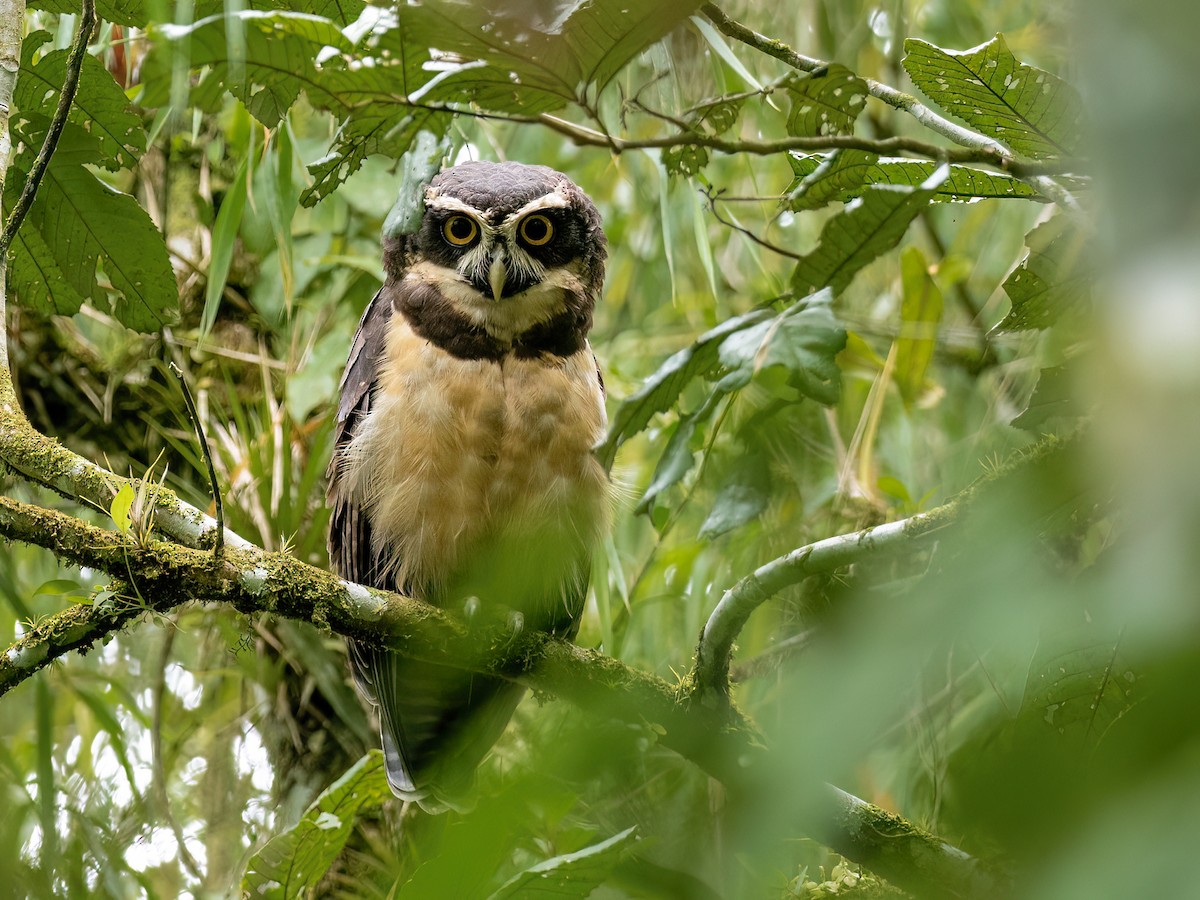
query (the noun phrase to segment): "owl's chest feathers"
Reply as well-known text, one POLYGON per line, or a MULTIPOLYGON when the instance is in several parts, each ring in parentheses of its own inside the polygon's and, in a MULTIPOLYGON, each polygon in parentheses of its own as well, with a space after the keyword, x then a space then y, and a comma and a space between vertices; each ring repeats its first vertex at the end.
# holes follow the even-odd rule
POLYGON ((608 478, 589 450, 605 428, 603 402, 594 360, 588 347, 566 357, 461 359, 418 335, 401 314, 389 323, 385 359, 369 413, 347 451, 347 487, 369 511, 375 551, 395 575, 397 584, 441 583, 455 575, 481 545, 530 538, 550 532, 581 550, 592 543, 607 518, 608 478))

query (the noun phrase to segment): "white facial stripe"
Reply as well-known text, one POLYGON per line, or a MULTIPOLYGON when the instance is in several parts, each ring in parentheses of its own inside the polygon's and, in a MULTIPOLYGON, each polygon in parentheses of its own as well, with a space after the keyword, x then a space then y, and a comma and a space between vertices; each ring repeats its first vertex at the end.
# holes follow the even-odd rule
POLYGON ((544 209, 561 209, 570 205, 569 199, 565 192, 564 188, 560 187, 553 192, 530 202, 505 218, 500 227, 508 231, 515 223, 525 216, 533 212, 544 209))

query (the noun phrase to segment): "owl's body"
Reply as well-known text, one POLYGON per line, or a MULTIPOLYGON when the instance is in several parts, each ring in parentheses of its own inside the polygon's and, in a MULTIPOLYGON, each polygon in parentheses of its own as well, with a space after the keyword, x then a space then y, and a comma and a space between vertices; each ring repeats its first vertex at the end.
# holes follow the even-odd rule
MULTIPOLYGON (((388 280, 363 316, 343 381, 335 456, 331 468, 331 557, 340 575, 355 581, 397 590, 458 611, 475 602, 486 612, 518 613, 527 626, 574 636, 586 591, 591 548, 608 523, 609 481, 590 451, 605 428, 602 383, 586 336, 603 278, 604 240, 593 204, 565 176, 542 167, 473 163, 442 172, 426 192, 426 214, 419 234, 385 247, 388 280)), ((396 794, 431 807, 453 802, 508 720, 522 691, 503 682, 356 645, 352 654, 359 683, 378 706, 390 781, 396 794)))

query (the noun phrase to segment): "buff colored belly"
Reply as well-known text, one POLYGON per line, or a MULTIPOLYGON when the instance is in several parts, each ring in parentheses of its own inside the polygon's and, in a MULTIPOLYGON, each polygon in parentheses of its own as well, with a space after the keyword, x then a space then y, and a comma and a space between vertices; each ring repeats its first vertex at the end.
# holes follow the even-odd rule
POLYGON ((589 450, 605 428, 602 396, 590 348, 570 357, 523 360, 511 356, 500 362, 458 359, 416 335, 399 314, 390 325, 382 374, 371 412, 348 449, 348 487, 369 510, 375 552, 382 554, 400 589, 438 588, 461 576, 466 567, 500 546, 506 555, 527 553, 530 566, 542 565, 538 553, 550 538, 569 557, 586 551, 604 527, 608 513, 608 480, 589 450))

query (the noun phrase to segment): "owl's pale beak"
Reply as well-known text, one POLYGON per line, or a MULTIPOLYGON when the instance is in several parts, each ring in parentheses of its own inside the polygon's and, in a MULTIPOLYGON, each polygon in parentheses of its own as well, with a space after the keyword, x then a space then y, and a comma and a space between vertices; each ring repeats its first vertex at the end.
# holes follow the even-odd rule
POLYGON ((488 281, 491 289, 493 301, 501 301, 508 274, 508 268, 504 256, 498 254, 492 258, 488 274, 488 281))

